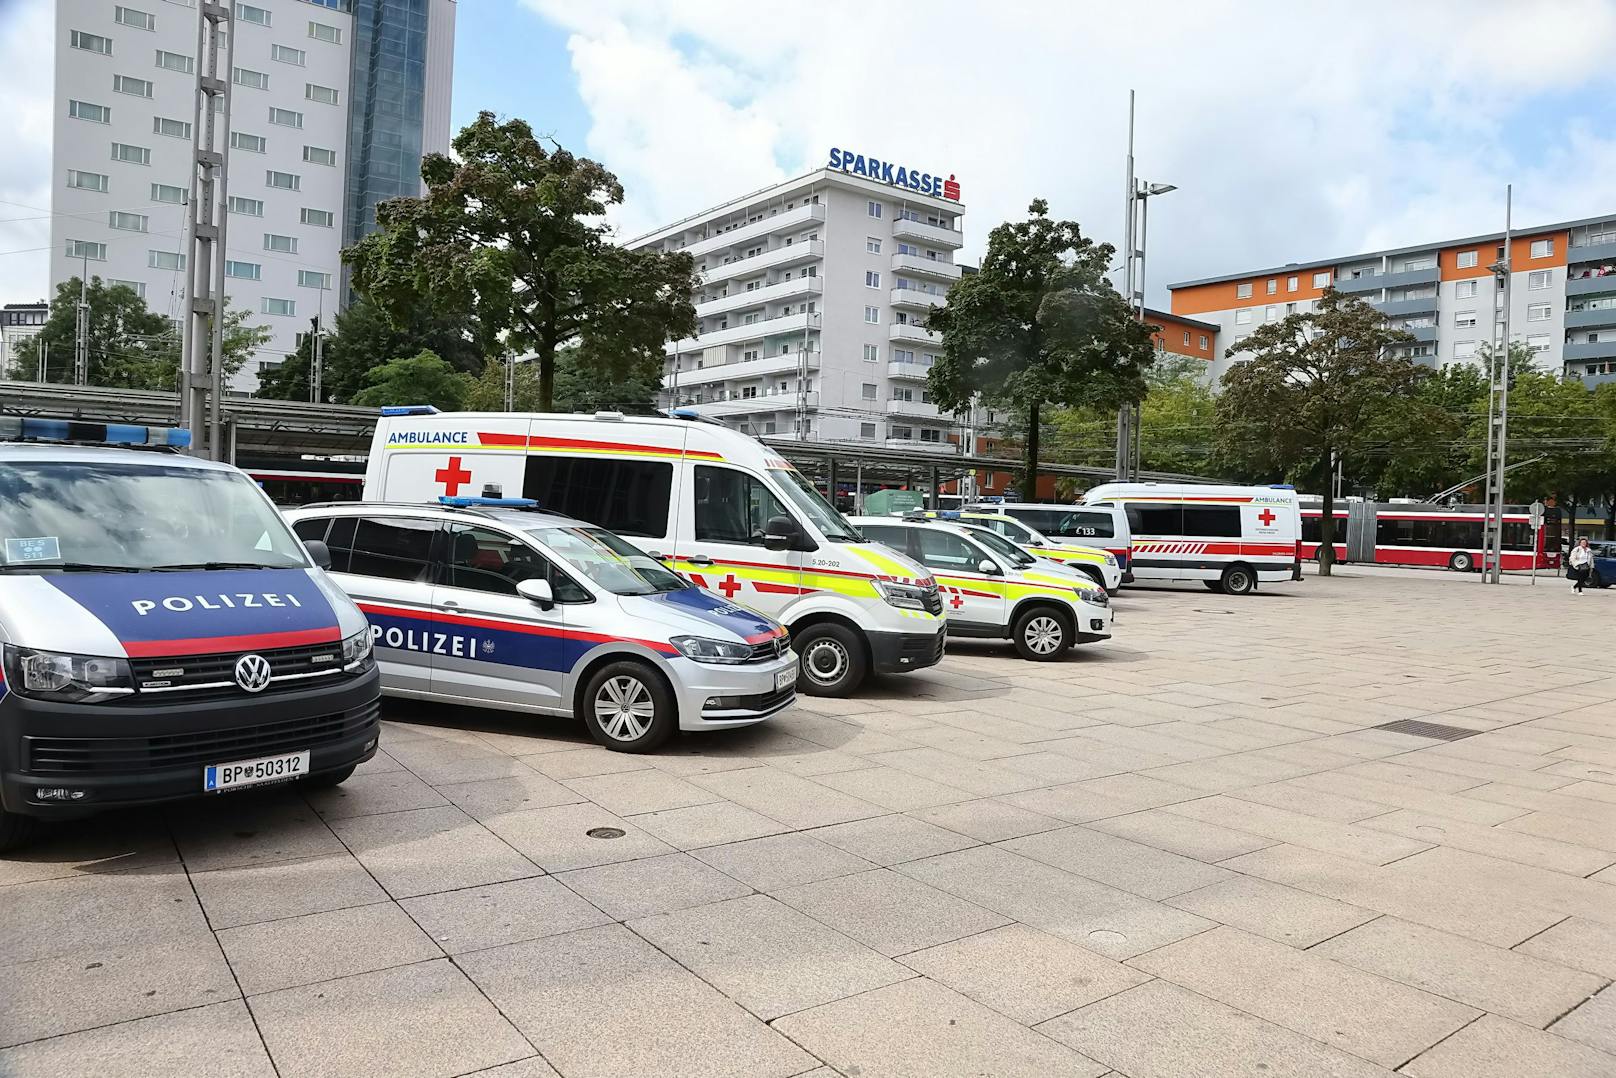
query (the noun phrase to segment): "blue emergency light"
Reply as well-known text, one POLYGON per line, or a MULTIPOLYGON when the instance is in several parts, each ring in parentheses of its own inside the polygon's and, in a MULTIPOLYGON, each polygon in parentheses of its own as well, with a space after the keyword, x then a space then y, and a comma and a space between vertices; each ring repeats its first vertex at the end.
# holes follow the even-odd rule
POLYGON ((386 406, 380 408, 380 414, 385 417, 390 416, 431 415, 439 414, 439 410, 434 406, 427 404, 420 405, 386 406))
POLYGON ((457 508, 498 508, 539 509, 539 504, 536 499, 468 496, 449 496, 445 495, 438 498, 439 504, 457 508))
POLYGON ((185 429, 131 424, 103 423, 33 417, 24 418, 0 417, 0 440, 65 442, 106 445, 157 447, 184 449, 191 445, 191 432, 185 429))

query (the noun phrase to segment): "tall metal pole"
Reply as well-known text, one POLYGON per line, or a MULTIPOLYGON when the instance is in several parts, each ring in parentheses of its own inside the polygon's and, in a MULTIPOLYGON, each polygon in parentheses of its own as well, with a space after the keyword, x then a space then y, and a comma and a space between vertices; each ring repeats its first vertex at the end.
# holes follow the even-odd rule
POLYGON ((81 386, 87 384, 88 355, 89 307, 87 299, 87 250, 83 254, 83 267, 81 271, 81 284, 80 295, 75 314, 74 384, 81 386))
MULTIPOLYGON (((1124 289, 1131 307, 1134 293, 1135 216, 1136 184, 1134 170, 1134 152, 1135 91, 1129 90, 1128 135, 1126 165, 1124 289)), ((1128 479, 1130 470, 1132 413, 1129 405, 1125 404, 1118 410, 1115 464, 1115 478, 1120 481, 1128 479)))
POLYGON ((323 295, 325 287, 323 277, 318 299, 318 311, 311 348, 310 403, 320 403, 323 399, 323 339, 324 335, 323 314, 323 295))
POLYGON ((1510 327, 1512 280, 1512 185, 1506 185, 1506 224, 1502 257, 1495 272, 1502 278, 1503 314, 1499 344, 1493 351, 1497 373, 1497 417, 1489 416, 1490 427, 1496 421, 1495 453, 1493 461, 1496 471, 1489 479, 1489 583, 1499 584, 1501 575, 1502 530, 1504 522, 1504 491, 1507 468, 1507 416, 1508 412, 1510 327))

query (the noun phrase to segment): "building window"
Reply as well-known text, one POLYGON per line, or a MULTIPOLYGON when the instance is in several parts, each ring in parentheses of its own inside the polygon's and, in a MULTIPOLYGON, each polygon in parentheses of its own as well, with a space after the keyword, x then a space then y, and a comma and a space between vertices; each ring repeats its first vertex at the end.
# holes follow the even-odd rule
POLYGON ((1187 347, 1191 342, 1191 333, 1186 329, 1183 333, 1183 345, 1187 347))
POLYGON ((337 89, 310 83, 306 85, 306 98, 313 101, 330 105, 337 105, 339 96, 337 89))
POLYGON ((865 383, 861 387, 862 399, 872 401, 877 400, 877 385, 865 383))
POLYGON ((114 74, 113 85, 114 92, 145 98, 151 98, 153 93, 153 84, 148 80, 114 74))
POLYGON ((1265 309, 1265 321, 1277 321, 1280 317, 1280 309, 1278 305, 1267 305, 1265 309))
POLYGON ((235 15, 242 22, 266 27, 271 25, 271 13, 266 9, 243 3, 235 3, 235 15))
POLYGON ((1237 284, 1236 293, 1236 298, 1241 299, 1250 298, 1253 293, 1253 285, 1249 282, 1237 284))
POLYGON ((117 5, 115 9, 115 21, 120 24, 141 30, 150 31, 155 30, 155 20, 153 15, 140 10, 117 5))
POLYGON ((302 50, 278 44, 271 44, 271 60, 298 66, 306 66, 306 53, 302 50))
POLYGON ((107 283, 112 286, 125 287, 130 289, 136 293, 141 299, 145 299, 146 295, 146 284, 142 282, 112 279, 109 279, 107 283))
POLYGON ((108 223, 110 228, 129 231, 148 232, 148 218, 144 215, 115 210, 109 212, 108 223))
POLYGON ((186 268, 186 258, 184 254, 178 252, 150 250, 148 254, 148 267, 161 270, 182 271, 186 268))
POLYGON ((308 270, 299 270, 298 283, 300 287, 327 290, 331 289, 331 274, 308 270))
POLYGON ((866 306, 864 310, 865 314, 865 322, 872 324, 879 324, 879 308, 872 306, 866 306))
POLYGON ((246 198, 238 196, 230 196, 228 203, 229 212, 233 214, 262 217, 264 212, 264 202, 261 200, 246 198))
POLYGON ((1548 270, 1541 270, 1528 272, 1528 290, 1541 290, 1550 288, 1552 283, 1552 272, 1548 270))
POLYGON ((192 57, 186 54, 176 53, 163 50, 156 50, 156 67, 185 74, 192 74, 194 69, 192 57))
POLYGON ((1478 282, 1474 280, 1463 281, 1457 282, 1455 286, 1455 299, 1475 298, 1478 293, 1478 282))
POLYGON ((133 145, 118 143, 112 143, 112 159, 117 161, 150 166, 150 149, 133 145))
POLYGON ((874 440, 877 436, 877 427, 875 423, 860 423, 860 438, 866 440, 874 440))
POLYGON ((303 128, 303 114, 292 110, 270 107, 269 112, 269 122, 277 125, 298 128, 303 128))
POLYGON ((1477 342, 1473 340, 1459 340, 1454 342, 1453 349, 1453 358, 1458 359, 1473 358, 1476 354, 1477 342))
POLYGON ((1464 310, 1455 312, 1454 321, 1455 328, 1469 328, 1477 325, 1477 319, 1475 310, 1464 310))
POLYGON ((77 30, 70 30, 70 41, 71 47, 104 55, 113 55, 113 44, 110 38, 77 30))
POLYGON ((305 208, 301 209, 301 220, 303 224, 312 226, 329 228, 334 226, 334 215, 332 211, 305 208))
POLYGON ((882 204, 876 201, 867 201, 867 213, 869 217, 879 219, 882 215, 882 204))
POLYGON ((874 362, 878 360, 879 354, 879 348, 875 345, 867 344, 863 346, 863 357, 866 362, 874 362))
POLYGON ((265 153, 267 148, 267 140, 261 136, 240 132, 231 132, 231 143, 233 148, 256 153, 265 153))
POLYGON ((1253 323, 1254 312, 1254 308, 1243 308, 1236 312, 1235 321, 1237 325, 1246 325, 1253 323))
POLYGON ((327 166, 336 166, 337 157, 336 150, 304 145, 303 150, 303 160, 308 163, 327 166))
POLYGON ((233 261, 227 260, 225 264, 225 273, 227 277, 257 281, 261 279, 261 264, 242 261, 233 261))
POLYGON ((866 243, 867 253, 880 254, 882 244, 880 239, 876 237, 867 237, 866 243))
POLYGON ((1331 273, 1327 271, 1314 273, 1312 280, 1313 287, 1318 288, 1324 288, 1329 286, 1331 282, 1331 273))
POLYGON ((153 124, 153 132, 158 135, 189 140, 192 132, 192 123, 163 117, 154 117, 153 124))
POLYGON ((1550 238, 1531 241, 1530 248, 1530 258, 1537 259, 1551 257, 1554 253, 1554 240, 1550 238))
POLYGON ((178 186, 152 183, 150 187, 151 202, 184 205, 188 203, 188 191, 184 188, 178 186))
POLYGON ((106 193, 108 189, 109 180, 108 175, 82 171, 69 170, 67 174, 67 187, 72 188, 106 193))
POLYGON ((1295 276, 1291 276, 1287 278, 1287 291, 1294 292, 1298 290, 1299 286, 1299 279, 1295 276))
POLYGON ((334 44, 341 44, 341 29, 327 24, 311 21, 308 24, 308 37, 322 42, 334 44))
POLYGON ((1209 346, 1208 337, 1204 334, 1199 336, 1199 348, 1202 350, 1206 350, 1209 346))
POLYGON ((300 190, 300 175, 271 170, 266 170, 266 186, 283 190, 296 191, 300 190))
POLYGON ((263 297, 261 303, 261 313, 268 315, 290 317, 295 317, 295 300, 263 297))
POLYGON ((1457 269, 1465 269, 1474 268, 1478 265, 1479 257, 1479 252, 1474 250, 1458 252, 1456 263, 1457 269))
POLYGON ((1532 334, 1526 336, 1525 341, 1529 348, 1534 352, 1548 352, 1551 347, 1549 334, 1532 334))
POLYGON ((892 425, 889 430, 890 437, 895 439, 906 440, 912 439, 912 428, 906 425, 892 425))
POLYGON ((866 286, 872 288, 880 288, 880 273, 877 271, 866 271, 865 280, 866 286))
POLYGON ((68 257, 78 259, 86 259, 100 261, 105 261, 107 249, 105 243, 80 240, 67 240, 66 253, 68 257))
POLYGON ((233 82, 237 85, 254 89, 267 90, 269 86, 269 77, 267 73, 237 67, 233 69, 233 82))
POLYGON ((1549 320, 1552 315, 1551 305, 1547 303, 1528 304, 1527 311, 1527 321, 1542 321, 1549 320))
POLYGON ((275 253, 292 254, 297 254, 297 241, 296 237, 274 234, 264 234, 264 249, 275 253))
POLYGON ((69 114, 71 118, 106 124, 110 123, 110 108, 102 105, 74 100, 69 101, 69 114))
POLYGON ((1268 279, 1266 288, 1267 294, 1272 295, 1277 293, 1277 288, 1278 284, 1277 279, 1268 279))

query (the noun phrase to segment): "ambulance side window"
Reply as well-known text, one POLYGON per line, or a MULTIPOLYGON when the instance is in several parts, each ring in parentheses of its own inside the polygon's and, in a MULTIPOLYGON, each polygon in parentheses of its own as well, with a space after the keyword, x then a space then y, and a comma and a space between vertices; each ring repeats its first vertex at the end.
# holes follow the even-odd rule
POLYGON ((755 545, 762 545, 767 521, 775 516, 789 515, 775 496, 760 480, 744 472, 722 468, 696 466, 694 489, 694 533, 697 540, 755 545))
POLYGON ((1219 507, 1186 505, 1183 509, 1183 530, 1181 534, 1200 537, 1239 537, 1241 533, 1240 509, 1233 507, 1219 507))
MULTIPOLYGON (((432 541, 439 528, 438 521, 388 517, 366 518, 359 519, 352 545, 349 572, 358 575, 412 581, 426 581, 429 577, 432 541)), ((334 548, 334 561, 338 555, 334 548)))
POLYGON ((527 458, 522 496, 537 500, 542 508, 571 516, 622 535, 660 538, 669 534, 669 507, 674 465, 666 462, 536 454, 527 458))
POLYGON ((1131 531, 1135 536, 1146 535, 1183 535, 1183 514, 1181 505, 1157 505, 1128 503, 1125 510, 1131 531))

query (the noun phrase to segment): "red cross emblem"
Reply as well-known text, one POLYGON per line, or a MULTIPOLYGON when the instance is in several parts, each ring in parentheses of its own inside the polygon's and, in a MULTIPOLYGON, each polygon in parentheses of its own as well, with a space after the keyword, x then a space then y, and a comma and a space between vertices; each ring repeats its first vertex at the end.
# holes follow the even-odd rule
POLYGON ((1271 526, 1276 518, 1274 513, 1266 507, 1258 514, 1258 518, 1265 527, 1271 526))
POLYGON ((472 477, 471 471, 461 467, 461 458, 457 456, 449 457, 448 465, 444 468, 438 469, 434 474, 435 481, 444 485, 445 489, 444 493, 448 496, 456 496, 461 485, 470 484, 472 477))
POLYGON ((953 608, 957 610, 963 605, 963 599, 956 593, 950 597, 950 603, 953 608))
POLYGON ((736 580, 735 576, 731 573, 722 581, 717 586, 725 595, 727 599, 733 599, 735 593, 742 589, 743 585, 736 580))

